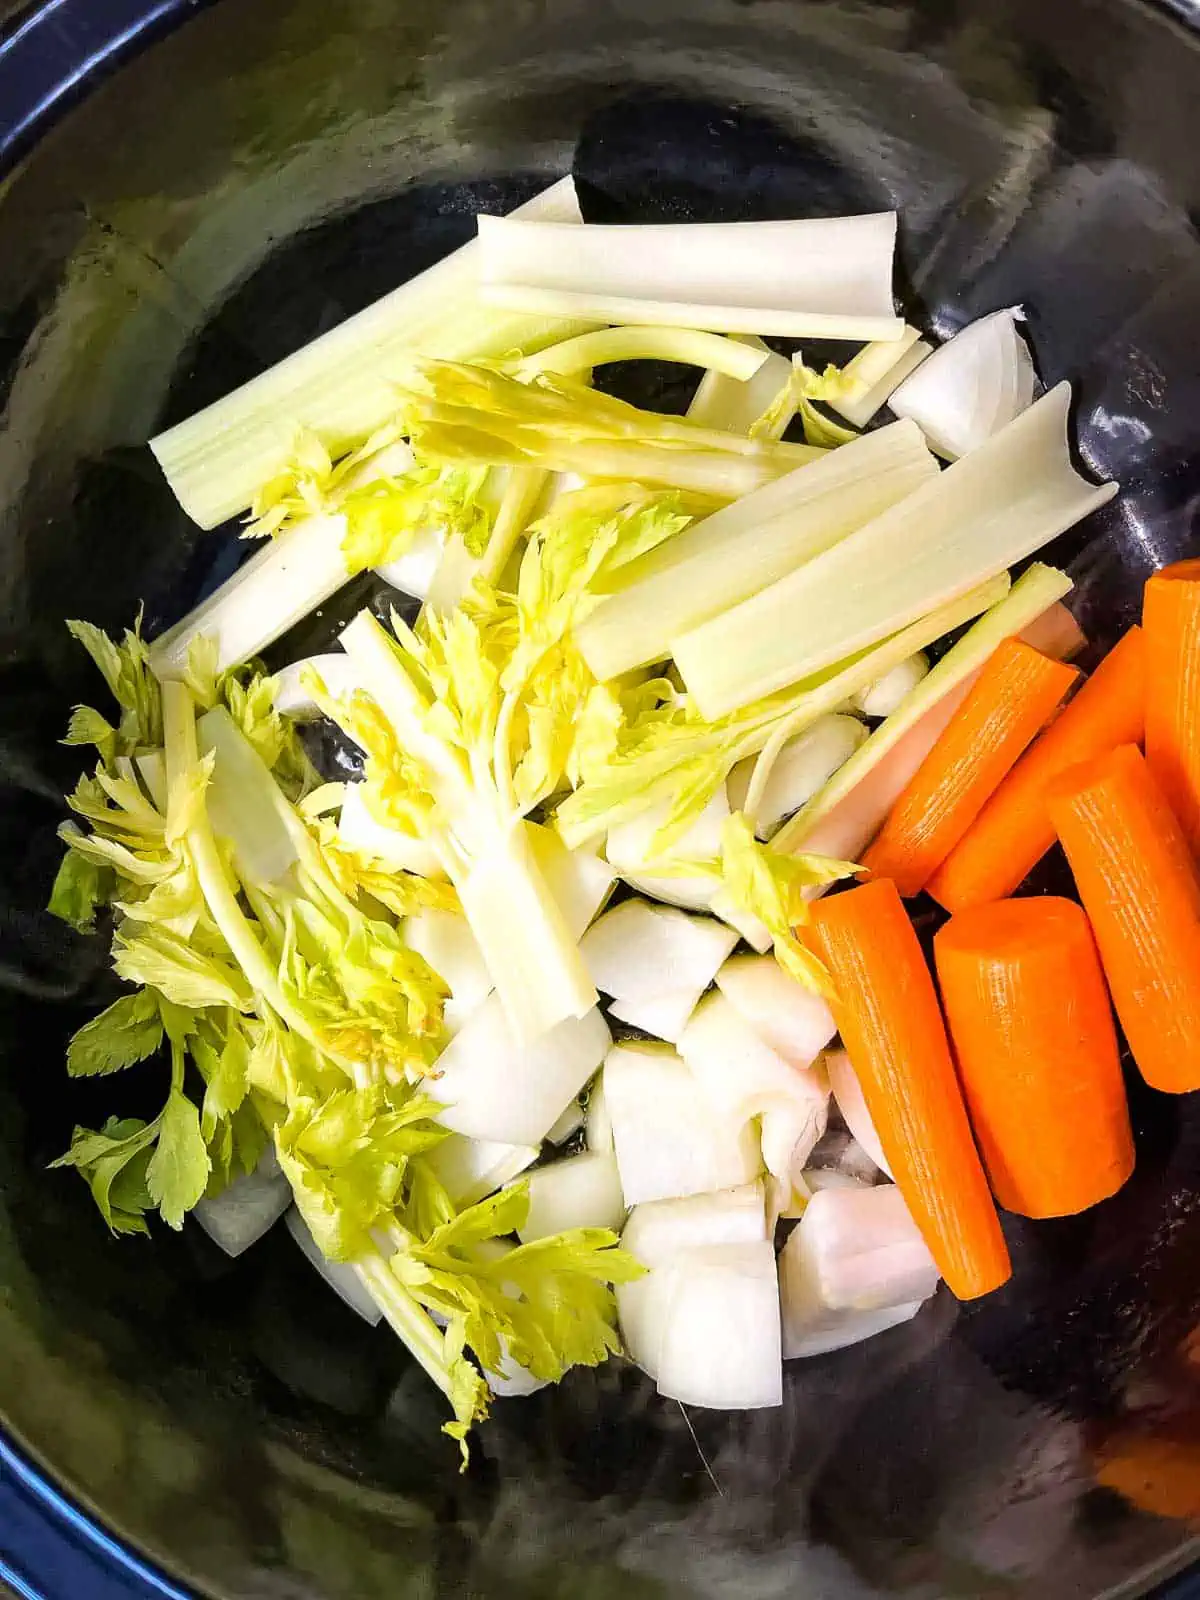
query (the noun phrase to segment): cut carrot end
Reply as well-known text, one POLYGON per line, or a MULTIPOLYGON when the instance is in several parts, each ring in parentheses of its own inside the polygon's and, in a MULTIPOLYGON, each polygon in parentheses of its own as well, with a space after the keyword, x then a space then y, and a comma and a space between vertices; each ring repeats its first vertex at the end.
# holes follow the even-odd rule
POLYGON ((946 924, 935 939, 935 958, 950 1033, 973 1126, 994 1192, 1003 1207, 1031 1217, 1064 1216, 1082 1211, 1117 1192, 1134 1168, 1134 1146, 1108 993, 1087 915, 1073 902, 1053 897, 999 902, 966 912, 946 924))
POLYGON ((969 1300, 992 1291, 1010 1278, 1011 1265, 996 1211, 970 1128, 933 982, 916 936, 894 883, 877 880, 820 902, 807 935, 826 964, 835 989, 833 1011, 890 1166, 942 1274, 957 1297, 969 1300))
POLYGON ((1149 580, 1144 589, 1143 616, 1147 661, 1146 758, 1194 851, 1200 848, 1200 560, 1189 560, 1164 569, 1149 580))
POLYGON ((1096 938, 1113 1000, 1139 1071, 1154 1088, 1177 1093, 1200 1089, 1200 879, 1181 828, 1139 750, 1127 745, 1062 774, 1048 789, 1048 805, 1096 938))

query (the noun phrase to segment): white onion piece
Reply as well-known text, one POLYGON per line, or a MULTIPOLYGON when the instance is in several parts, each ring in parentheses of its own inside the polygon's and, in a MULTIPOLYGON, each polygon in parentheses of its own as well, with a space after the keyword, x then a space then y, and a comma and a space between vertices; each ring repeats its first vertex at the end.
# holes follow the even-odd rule
POLYGON ((868 1180, 835 1167, 808 1167, 801 1172, 801 1182, 807 1190, 810 1197, 827 1189, 847 1189, 858 1190, 871 1186, 868 1180))
POLYGON ((1000 310, 969 325, 934 352, 892 395, 889 403, 894 414, 916 421, 934 452, 953 462, 979 447, 1033 403, 1037 380, 1028 346, 1016 328, 1024 313, 1016 307, 1000 310))
POLYGON ((778 1280, 773 1244, 762 1242, 702 1247, 682 1253, 666 1272, 667 1286, 662 1298, 662 1329, 656 1360, 658 1392, 683 1403, 717 1409, 754 1409, 782 1404, 782 1359, 778 1280))
POLYGON ((553 829, 534 824, 526 824, 530 845, 547 887, 561 910, 570 935, 577 940, 583 935, 609 898, 617 876, 615 869, 594 851, 586 848, 569 850, 553 829))
POLYGON ((584 1126, 585 1118, 584 1108, 579 1100, 573 1100, 547 1132, 546 1137, 547 1142, 559 1146, 565 1143, 584 1126))
POLYGON ((866 717, 880 719, 890 716, 900 705, 908 694, 928 675, 930 668, 928 657, 919 651, 853 697, 853 706, 866 717))
POLYGON ((513 1145, 452 1134, 428 1152, 425 1159, 452 1201, 460 1207, 471 1206, 510 1183, 538 1159, 541 1149, 536 1145, 513 1145))
POLYGON ((685 1250, 698 1246, 764 1242, 771 1238, 766 1215, 764 1189, 762 1181, 687 1198, 650 1202, 633 1208, 622 1235, 622 1246, 650 1270, 642 1279, 616 1287, 616 1295, 622 1336, 628 1356, 652 1376, 656 1375, 664 1298, 670 1287, 667 1269, 685 1250))
POLYGON ((444 1107, 436 1119, 446 1127, 470 1137, 520 1145, 539 1145, 558 1117, 602 1063, 612 1038, 598 1007, 579 1018, 567 1018, 529 1044, 517 1043, 498 996, 494 993, 474 1011, 435 1063, 435 1074, 426 1087, 444 1107))
POLYGON ((698 997, 692 990, 677 990, 650 998, 628 1001, 614 1001, 609 1008, 612 1017, 657 1039, 673 1044, 677 1044, 695 1009, 698 997))
POLYGON ((697 1093, 697 1082, 681 1058, 665 1045, 627 1044, 614 1047, 604 1063, 604 1092, 625 1199, 628 1204, 691 1195, 742 1184, 755 1178, 760 1170, 760 1151, 755 1129, 749 1120, 719 1115, 703 1095, 697 1093))
POLYGON ((843 376, 856 381, 856 391, 851 395, 829 401, 831 408, 858 429, 865 428, 898 387, 932 352, 933 347, 921 339, 917 329, 907 326, 898 340, 872 342, 859 351, 843 370, 843 376))
POLYGON ((712 981, 736 942, 736 934, 724 925, 709 918, 691 916, 678 909, 654 906, 644 900, 631 899, 606 912, 585 934, 579 946, 597 989, 619 1001, 648 1001, 679 992, 692 994, 692 1007, 712 981))
POLYGON ((445 534, 442 528, 427 528, 418 531, 400 555, 375 568, 377 575, 391 587, 404 594, 423 601, 427 599, 442 559, 445 546, 445 534))
POLYGON ((654 865, 675 860, 708 860, 720 856, 722 826, 730 810, 724 787, 718 790, 692 826, 665 850, 656 849, 654 838, 667 819, 671 809, 670 801, 657 804, 608 831, 605 853, 608 860, 624 880, 647 895, 670 904, 700 910, 708 908, 717 885, 713 879, 683 874, 654 874, 654 865))
POLYGON ((761 1125, 762 1155, 769 1172, 782 1179, 790 1179, 794 1162, 803 1163, 825 1130, 830 1090, 823 1069, 803 1071, 793 1068, 764 1042, 722 992, 707 997, 695 1012, 679 1044, 679 1052, 716 1115, 726 1120, 759 1117, 761 1125))
POLYGON ((709 908, 713 914, 733 928, 754 951, 761 955, 772 950, 774 942, 771 932, 760 919, 746 910, 724 889, 720 889, 712 896, 709 908))
POLYGON ((832 1094, 846 1126, 874 1164, 889 1177, 894 1176, 888 1163, 864 1097, 860 1082, 847 1052, 843 1050, 836 1050, 828 1053, 825 1059, 832 1094))
POLYGON ((537 1168, 529 1177, 530 1206, 526 1221, 518 1231, 521 1242, 526 1243, 575 1228, 600 1228, 618 1231, 625 1216, 624 1198, 615 1156, 604 1152, 586 1152, 537 1168))
POLYGON ((717 985, 730 1004, 768 1046, 795 1069, 808 1069, 838 1031, 827 1002, 784 972, 772 956, 736 956, 727 961, 717 975, 717 985))
POLYGON ((276 1163, 274 1173, 265 1170, 261 1162, 258 1169, 235 1180, 217 1198, 200 1200, 192 1212, 195 1219, 214 1242, 231 1258, 237 1258, 266 1234, 287 1210, 291 1202, 291 1190, 288 1181, 280 1173, 276 1163))
POLYGON ((934 1294, 940 1275, 898 1189, 893 1185, 822 1190, 814 1195, 780 1257, 780 1286, 783 1311, 785 1356, 810 1352, 813 1341, 828 1349, 831 1336, 840 1344, 854 1341, 840 1336, 850 1327, 860 1339, 877 1330, 869 1317, 904 1309, 881 1325, 888 1326, 913 1314, 906 1309, 934 1294))
POLYGON ((360 686, 360 680, 348 655, 339 650, 304 658, 285 667, 275 677, 275 711, 297 720, 311 720, 320 714, 318 705, 303 681, 310 667, 321 680, 330 696, 337 700, 346 699, 360 686))
MULTIPOLYGON (((808 802, 866 739, 869 732, 857 717, 839 713, 821 717, 808 730, 785 743, 773 764, 754 810, 755 831, 763 840, 770 838, 782 822, 808 802)), ((735 811, 744 810, 758 757, 750 757, 734 766, 726 783, 730 807, 735 811)))
POLYGON ((550 1380, 537 1378, 514 1360, 508 1350, 502 1334, 499 1338, 502 1354, 500 1371, 486 1371, 485 1376, 494 1395, 499 1398, 525 1398, 548 1386, 550 1380))
POLYGON ((416 836, 378 822, 368 809, 362 795, 363 784, 347 784, 338 824, 339 839, 343 845, 380 862, 392 871, 408 871, 424 877, 442 879, 446 874, 437 855, 428 844, 416 836))
POLYGON ((869 1312, 817 1310, 795 1291, 787 1288, 789 1263, 781 1256, 779 1269, 784 1322, 783 1355, 785 1360, 810 1358, 855 1345, 914 1318, 925 1302, 917 1301, 869 1312))
POLYGON ((603 1073, 599 1073, 594 1080, 587 1098, 585 1125, 585 1138, 587 1149, 594 1151, 612 1151, 614 1147, 612 1126, 605 1099, 603 1073))
POLYGON ((383 1319, 383 1311, 375 1302, 353 1266, 329 1261, 322 1252, 298 1209, 293 1207, 287 1212, 286 1225, 294 1240, 315 1268, 344 1303, 372 1326, 376 1326, 383 1319))

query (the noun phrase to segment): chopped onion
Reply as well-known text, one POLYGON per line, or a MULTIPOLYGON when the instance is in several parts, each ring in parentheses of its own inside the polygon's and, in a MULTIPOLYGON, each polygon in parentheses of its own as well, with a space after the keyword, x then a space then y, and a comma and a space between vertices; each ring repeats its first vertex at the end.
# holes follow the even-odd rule
POLYGON ((258 1169, 235 1180, 217 1198, 200 1200, 191 1214, 213 1241, 230 1257, 237 1258, 266 1234, 287 1210, 291 1202, 291 1188, 276 1164, 273 1172, 264 1170, 264 1162, 258 1169))
POLYGON ((429 1151, 426 1157, 429 1165, 453 1202, 461 1208, 473 1205, 511 1182, 538 1159, 541 1149, 536 1145, 511 1145, 452 1134, 429 1151))
POLYGON ((601 1064, 612 1040, 598 1007, 579 1018, 568 1017, 530 1044, 518 1044, 495 992, 475 1010, 438 1059, 428 1091, 445 1106, 436 1119, 446 1127, 473 1138, 519 1145, 538 1145, 565 1108, 601 1064))
POLYGON ((621 1002, 651 1001, 668 994, 691 993, 693 1008, 736 943, 736 933, 710 918, 692 916, 678 909, 655 906, 644 900, 631 899, 605 913, 583 937, 580 948, 597 989, 621 1002))
POLYGON ((430 845, 415 835, 378 822, 368 809, 363 796, 363 784, 355 783, 346 786, 338 824, 339 841, 346 847, 378 861, 393 871, 408 871, 424 877, 441 879, 447 876, 436 853, 430 845))
POLYGON ((451 996, 445 1007, 445 1025, 452 1036, 458 1032, 475 1009, 482 1004, 493 989, 492 979, 483 955, 466 919, 458 913, 436 909, 428 909, 410 916, 404 922, 402 931, 406 944, 423 957, 449 988, 451 996))
POLYGON ((905 698, 929 673, 930 663, 924 652, 917 652, 874 683, 867 686, 854 697, 852 703, 855 709, 867 717, 877 719, 887 718, 901 705, 905 698))
POLYGON ((763 1159, 770 1173, 789 1181, 794 1161, 803 1163, 825 1129, 830 1091, 823 1070, 798 1071, 770 1048, 721 992, 705 998, 695 1012, 679 1044, 679 1052, 717 1118, 727 1123, 756 1117, 760 1120, 763 1159))
POLYGON ((1021 307, 1003 309, 970 324, 938 349, 892 394, 889 404, 894 414, 917 422, 933 450, 953 462, 983 444, 1033 403, 1037 380, 1028 346, 1016 328, 1023 315, 1021 307))
POLYGON ((499 1398, 524 1398, 543 1389, 549 1385, 550 1380, 537 1378, 514 1360, 508 1350, 506 1342, 501 1334, 499 1341, 502 1352, 500 1371, 486 1371, 485 1376, 494 1395, 499 1398))
POLYGON ((761 955, 773 950, 774 937, 762 921, 739 904, 727 890, 723 888, 713 894, 709 908, 712 913, 733 928, 754 951, 761 955))
POLYGON ((778 1278, 773 1244, 765 1242, 708 1246, 683 1252, 666 1271, 667 1284, 662 1299, 662 1330, 656 1356, 658 1392, 683 1403, 718 1409, 753 1409, 782 1404, 782 1358, 778 1278))
POLYGON ((538 1168, 528 1178, 530 1202, 526 1223, 517 1230, 521 1241, 526 1243, 577 1228, 620 1229, 625 1213, 625 1204, 616 1160, 612 1153, 588 1151, 538 1168))
POLYGON ((614 1147, 612 1125, 605 1098, 603 1072, 593 1080, 587 1099, 585 1123, 585 1142, 590 1151, 612 1151, 614 1147))
POLYGON ((565 1143, 584 1126, 585 1118, 584 1108, 579 1100, 573 1100, 545 1135, 547 1142, 559 1146, 565 1143))
POLYGON ((336 699, 348 698, 359 686, 359 681, 349 657, 343 651, 334 651, 302 659, 287 666, 275 678, 275 710, 296 720, 310 720, 319 715, 319 707, 304 682, 310 667, 318 675, 330 695, 336 699))
POLYGON ((868 1180, 835 1167, 808 1167, 801 1172, 801 1180, 811 1196, 828 1189, 859 1189, 871 1186, 868 1180))
POLYGON ((736 956, 727 961, 716 976, 719 989, 736 1011, 763 1041, 792 1068, 801 1070, 810 1067, 836 1034, 836 1025, 827 1002, 784 972, 772 956, 736 956))
POLYGON ((760 792, 749 803, 758 757, 747 758, 732 769, 726 786, 731 809, 752 815, 758 837, 769 840, 783 821, 807 803, 866 739, 869 732, 856 716, 837 713, 818 718, 806 731, 785 742, 774 760, 760 792))
POLYGON ((695 1008, 698 998, 692 990, 676 990, 652 998, 627 1001, 614 1001, 609 1008, 612 1017, 653 1037, 673 1044, 677 1043, 695 1008))
POLYGON ((653 873, 655 865, 669 864, 672 860, 708 860, 720 856, 722 826, 730 811, 724 787, 717 791, 691 827, 665 850, 655 847, 654 837, 670 815, 671 802, 657 803, 609 831, 605 852, 608 860, 626 882, 650 896, 674 905, 700 910, 708 908, 717 887, 717 879, 701 875, 653 873))
POLYGON ((759 1243, 769 1240, 763 1183, 757 1182, 682 1199, 663 1200, 639 1205, 630 1213, 622 1238, 622 1246, 650 1270, 643 1278, 617 1287, 616 1294, 622 1335, 628 1356, 652 1376, 656 1375, 658 1350, 663 1323, 663 1301, 670 1288, 668 1269, 681 1253, 698 1246, 759 1243))
POLYGON ((376 1326, 383 1319, 383 1310, 376 1304, 353 1265, 329 1261, 320 1249, 298 1209, 293 1207, 287 1212, 286 1223, 288 1230, 307 1258, 344 1303, 372 1326, 376 1326))
POLYGON ((698 1091, 695 1079, 681 1058, 667 1046, 626 1043, 612 1048, 604 1064, 604 1097, 612 1125, 615 1151, 626 1201, 632 1206, 646 1201, 698 1194, 747 1182, 756 1177, 760 1168, 758 1140, 750 1119, 720 1115, 698 1091))
POLYGON ((898 1188, 888 1186, 825 1189, 813 1197, 787 1243, 780 1259, 780 1285, 783 1310, 785 1356, 812 1353, 814 1343, 827 1350, 869 1335, 879 1328, 862 1317, 890 1313, 886 1327, 913 1314, 909 1309, 935 1293, 940 1275, 898 1188))
POLYGON ((825 1059, 832 1093, 842 1118, 857 1142, 879 1169, 889 1177, 893 1176, 868 1109, 859 1080, 847 1052, 842 1050, 828 1052, 825 1059))

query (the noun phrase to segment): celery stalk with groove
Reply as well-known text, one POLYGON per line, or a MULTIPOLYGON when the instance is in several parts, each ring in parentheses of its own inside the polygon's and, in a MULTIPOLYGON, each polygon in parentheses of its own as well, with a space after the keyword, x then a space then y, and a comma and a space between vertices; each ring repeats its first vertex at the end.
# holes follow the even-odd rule
POLYGON ((814 560, 740 604, 675 639, 672 652, 685 683, 705 716, 720 717, 776 692, 889 635, 1025 558, 1105 503, 1118 491, 1115 484, 1092 486, 1072 467, 1066 434, 1071 388, 1064 382, 983 445, 814 560))
MULTIPOLYGON (((415 353, 458 359, 502 356, 518 348, 530 352, 584 330, 582 319, 504 313, 482 305, 478 297, 479 246, 472 242, 216 403, 152 440, 151 447, 185 511, 204 528, 213 526, 247 509, 262 486, 289 466, 298 429, 311 431, 334 457, 356 446, 390 418, 396 409, 393 385, 405 359, 415 353)), ((566 177, 519 209, 520 214, 576 226, 581 222, 572 180, 566 177)))

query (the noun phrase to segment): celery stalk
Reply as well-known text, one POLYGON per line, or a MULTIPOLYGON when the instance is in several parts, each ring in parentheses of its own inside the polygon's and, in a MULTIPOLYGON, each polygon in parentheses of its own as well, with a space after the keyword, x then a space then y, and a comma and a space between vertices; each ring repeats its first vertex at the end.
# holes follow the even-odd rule
POLYGON ((710 516, 628 567, 621 589, 601 603, 577 630, 577 642, 592 672, 602 681, 669 655, 671 640, 773 584, 913 493, 939 470, 916 428, 897 423, 827 454, 710 516))
POLYGON ((508 308, 634 324, 659 324, 716 331, 871 340, 900 338, 904 325, 892 308, 892 269, 896 232, 895 213, 776 222, 567 228, 544 220, 479 218, 484 300, 508 308))
POLYGON ((976 450, 797 571, 674 640, 672 652, 687 687, 705 717, 720 717, 822 670, 835 661, 867 647, 1025 558, 1106 502, 1118 491, 1115 484, 1092 486, 1073 469, 1066 438, 1071 387, 1064 382, 976 450))
POLYGON ((687 412, 688 419, 699 426, 748 436, 753 425, 767 409, 780 391, 791 380, 792 368, 788 359, 773 352, 755 335, 736 335, 732 336, 766 353, 763 364, 750 380, 741 382, 709 368, 701 380, 687 412))
MULTIPOLYGON (((247 509, 260 487, 287 468, 299 427, 315 433, 334 457, 370 435, 396 412, 393 384, 406 357, 417 354, 457 359, 504 355, 516 349, 531 351, 562 340, 586 326, 580 319, 500 313, 481 304, 477 292, 480 247, 475 240, 225 398, 152 440, 151 447, 185 510, 202 527, 211 527, 247 509)), ((578 226, 580 218, 572 180, 567 177, 517 210, 518 214, 578 226)))
POLYGON ((906 326, 901 338, 894 341, 874 342, 864 347, 843 369, 842 377, 854 386, 844 394, 831 396, 828 402, 832 409, 856 427, 864 428, 901 384, 932 352, 932 346, 921 340, 917 329, 906 326))
POLYGON ((975 674, 1006 638, 1017 636, 1073 587, 1070 577, 1055 569, 1036 563, 1021 576, 1007 596, 980 618, 925 676, 795 817, 774 837, 774 848, 789 853, 807 848, 805 841, 814 828, 854 791, 916 724, 975 674))
POLYGON ((546 373, 571 376, 606 363, 634 360, 656 360, 698 366, 742 383, 752 378, 768 359, 767 351, 715 334, 672 327, 617 327, 580 335, 526 358, 519 364, 522 377, 546 373))

